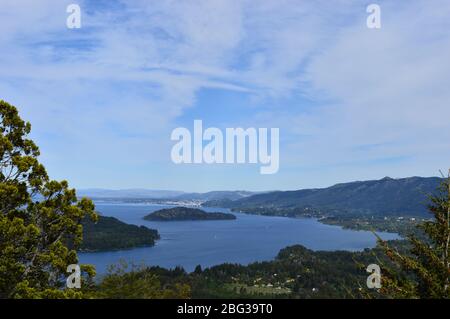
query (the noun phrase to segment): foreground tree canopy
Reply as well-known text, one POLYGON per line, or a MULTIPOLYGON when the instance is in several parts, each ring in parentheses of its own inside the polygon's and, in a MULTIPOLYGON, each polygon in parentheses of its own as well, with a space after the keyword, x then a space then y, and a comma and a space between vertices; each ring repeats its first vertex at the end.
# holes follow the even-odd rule
MULTIPOLYGON (((0 298, 48 298, 81 297, 81 292, 71 289, 64 289, 67 275, 67 265, 78 263, 76 250, 82 239, 82 231, 81 220, 87 216, 95 220, 97 219, 92 201, 85 198, 78 200, 74 189, 70 189, 66 181, 59 182, 50 180, 44 167, 38 160, 39 150, 33 141, 27 138, 31 128, 30 123, 23 122, 14 106, 0 100, 0 268, 0 298)), ((87 266, 82 266, 83 273, 87 278, 94 275, 94 268, 87 266)))
POLYGON ((383 278, 384 286, 381 292, 388 296, 395 298, 425 298, 427 299, 450 298, 450 259, 449 255, 450 235, 450 170, 447 179, 442 182, 437 195, 430 196, 430 201, 429 210, 434 218, 419 225, 424 234, 423 239, 413 235, 409 236, 408 240, 412 248, 409 254, 403 254, 389 246, 386 242, 380 241, 387 255, 394 263, 394 267, 387 267, 383 278))

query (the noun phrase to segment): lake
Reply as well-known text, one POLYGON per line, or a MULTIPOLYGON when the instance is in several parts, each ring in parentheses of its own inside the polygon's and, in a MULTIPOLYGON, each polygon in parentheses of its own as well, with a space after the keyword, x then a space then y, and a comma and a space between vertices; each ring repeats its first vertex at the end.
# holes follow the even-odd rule
MULTIPOLYGON (((346 230, 338 226, 325 225, 312 218, 295 218, 263 216, 235 213, 237 220, 203 221, 180 221, 162 222, 148 221, 141 219, 146 215, 156 210, 173 206, 146 204, 112 203, 96 203, 97 210, 104 216, 111 216, 130 224, 141 225, 158 230, 161 237, 153 247, 147 247, 116 251, 89 253, 79 253, 80 263, 96 265, 98 275, 106 273, 108 265, 115 264, 121 259, 138 264, 157 265, 168 268, 182 266, 188 271, 192 271, 199 263, 203 268, 223 263, 235 263, 246 264, 257 261, 271 260, 276 256, 280 249, 290 245, 300 244, 310 249, 317 250, 342 250, 355 251, 373 247, 376 243, 376 238, 371 232, 346 230)), ((384 239, 395 239, 400 237, 396 234, 386 233, 377 233, 384 239)), ((206 211, 231 212, 226 208, 201 208, 206 211)))

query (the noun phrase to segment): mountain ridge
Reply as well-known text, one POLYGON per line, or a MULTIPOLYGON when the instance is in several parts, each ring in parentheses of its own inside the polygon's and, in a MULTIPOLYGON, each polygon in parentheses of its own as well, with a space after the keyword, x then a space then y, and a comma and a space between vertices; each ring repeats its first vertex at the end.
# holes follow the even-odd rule
POLYGON ((118 199, 122 198, 145 199, 156 199, 179 200, 196 200, 200 201, 217 200, 227 199, 234 200, 250 196, 262 192, 254 192, 242 190, 228 191, 211 191, 203 193, 195 192, 189 192, 165 190, 133 188, 127 189, 119 189, 115 190, 111 189, 95 188, 78 189, 76 194, 80 197, 89 197, 99 199, 118 199))
POLYGON ((271 209, 277 210, 298 209, 313 209, 329 213, 373 215, 391 216, 400 215, 411 215, 424 216, 427 211, 427 194, 434 193, 441 182, 443 178, 435 177, 413 177, 395 179, 387 177, 378 180, 358 181, 346 183, 340 183, 324 188, 305 189, 289 191, 278 191, 254 195, 237 200, 217 203, 213 202, 205 202, 203 206, 214 206, 225 205, 232 209, 250 212, 254 210, 263 208, 267 211, 271 209))

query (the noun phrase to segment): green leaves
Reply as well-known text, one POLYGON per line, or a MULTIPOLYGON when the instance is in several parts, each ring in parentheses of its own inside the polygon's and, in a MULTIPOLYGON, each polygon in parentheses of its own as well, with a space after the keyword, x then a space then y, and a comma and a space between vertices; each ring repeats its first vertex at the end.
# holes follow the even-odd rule
POLYGON ((170 287, 163 287, 158 277, 147 268, 136 265, 126 263, 123 259, 116 265, 112 265, 109 270, 109 274, 104 277, 96 290, 91 294, 95 298, 130 299, 147 299, 176 298, 183 299, 190 298, 191 294, 191 290, 188 285, 181 283, 177 283, 170 287))
MULTIPOLYGON (((64 288, 67 266, 78 262, 76 250, 82 240, 82 230, 81 221, 86 215, 94 220, 98 219, 91 200, 85 198, 78 200, 74 189, 69 188, 67 181, 50 181, 44 166, 38 161, 39 150, 35 143, 27 137, 31 130, 31 125, 23 121, 14 106, 0 100, 0 298, 81 298, 83 293, 64 288)), ((95 274, 95 270, 90 266, 81 266, 87 279, 95 274)))
POLYGON ((395 297, 436 298, 450 298, 450 289, 449 285, 450 271, 449 244, 450 240, 450 173, 448 179, 443 182, 439 188, 439 195, 430 196, 431 203, 429 207, 429 212, 434 216, 432 220, 419 225, 426 235, 426 239, 422 240, 414 236, 409 236, 409 242, 412 244, 411 255, 404 255, 389 247, 385 242, 381 242, 388 257, 393 261, 396 266, 404 272, 403 276, 394 275, 389 271, 385 272, 384 282, 388 284, 384 286, 383 291, 387 296, 395 297))

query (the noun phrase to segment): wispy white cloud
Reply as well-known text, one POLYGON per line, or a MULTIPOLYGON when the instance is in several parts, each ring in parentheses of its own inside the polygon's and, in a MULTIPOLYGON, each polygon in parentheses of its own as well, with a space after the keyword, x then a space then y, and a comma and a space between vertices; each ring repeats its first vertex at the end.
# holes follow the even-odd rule
MULTIPOLYGON (((429 174, 442 167, 450 154, 449 106, 450 57, 450 6, 446 0, 404 2, 379 1, 382 8, 382 29, 368 30, 365 25, 367 1, 326 1, 270 0, 158 1, 79 1, 82 9, 82 30, 69 30, 65 26, 67 0, 3 0, 0 9, 0 60, 0 96, 19 106, 26 117, 34 123, 35 134, 43 148, 46 160, 57 176, 67 176, 83 186, 108 186, 95 183, 95 173, 92 167, 89 179, 78 176, 91 164, 106 161, 110 170, 120 167, 132 174, 130 166, 148 168, 141 179, 128 182, 112 178, 103 180, 121 186, 151 186, 144 181, 158 175, 153 165, 167 165, 162 171, 171 169, 167 163, 170 145, 167 135, 178 119, 198 107, 198 94, 203 90, 218 89, 239 93, 253 101, 253 114, 246 119, 249 126, 280 126, 283 140, 280 174, 263 180, 258 176, 246 183, 248 188, 291 188, 311 185, 318 168, 332 171, 318 176, 320 185, 347 178, 367 178, 385 175, 429 174), (63 169, 62 161, 70 161, 74 173, 63 169)), ((227 174, 228 179, 210 187, 234 188, 233 174, 227 174)), ((222 122, 233 123, 233 113, 222 122)), ((210 111, 215 112, 213 102, 210 111)))

